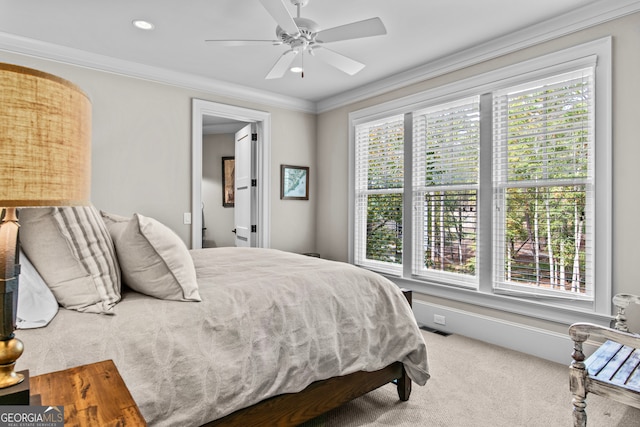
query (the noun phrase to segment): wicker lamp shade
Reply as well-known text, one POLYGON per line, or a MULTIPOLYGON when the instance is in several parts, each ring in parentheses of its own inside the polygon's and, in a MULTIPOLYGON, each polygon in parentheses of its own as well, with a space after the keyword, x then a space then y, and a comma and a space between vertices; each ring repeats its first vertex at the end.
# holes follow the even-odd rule
POLYGON ((91 104, 87 96, 75 85, 63 79, 43 72, 9 64, 0 64, 0 207, 53 206, 68 206, 88 204, 90 199, 90 180, 91 104))
POLYGON ((19 228, 17 207, 50 206, 68 206, 90 204, 90 186, 91 105, 87 96, 76 86, 58 77, 38 71, 14 65, 0 64, 0 318, 0 405, 29 404, 28 372, 15 372, 15 363, 24 351, 24 345, 14 334, 18 300, 19 256, 18 233, 19 228))

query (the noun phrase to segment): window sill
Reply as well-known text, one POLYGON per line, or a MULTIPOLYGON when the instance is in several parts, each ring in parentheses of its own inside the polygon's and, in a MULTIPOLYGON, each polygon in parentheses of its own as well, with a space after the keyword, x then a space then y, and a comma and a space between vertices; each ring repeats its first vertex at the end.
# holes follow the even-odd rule
POLYGON ((495 293, 487 293, 475 290, 419 280, 381 274, 402 288, 406 288, 423 295, 432 296, 482 307, 567 325, 577 322, 589 322, 608 326, 611 317, 611 313, 596 313, 590 308, 590 304, 586 304, 582 301, 566 301, 550 303, 548 298, 532 298, 528 299, 495 293), (578 303, 582 306, 577 307, 578 303))

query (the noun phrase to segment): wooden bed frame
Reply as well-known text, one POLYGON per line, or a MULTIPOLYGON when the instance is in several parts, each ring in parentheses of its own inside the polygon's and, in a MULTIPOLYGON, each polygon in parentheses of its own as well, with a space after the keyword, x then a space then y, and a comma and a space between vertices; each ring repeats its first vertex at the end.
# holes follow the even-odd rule
MULTIPOLYGON (((411 382, 401 362, 395 362, 380 370, 372 372, 359 371, 348 375, 315 382, 300 392, 279 395, 265 400, 249 407, 234 412, 220 419, 207 423, 202 427, 263 425, 276 426, 296 426, 384 385, 394 381, 397 385, 397 389, 400 400, 405 401, 409 399, 411 391, 411 382)), ((412 305, 412 291, 403 289, 402 291, 410 305, 412 305)))

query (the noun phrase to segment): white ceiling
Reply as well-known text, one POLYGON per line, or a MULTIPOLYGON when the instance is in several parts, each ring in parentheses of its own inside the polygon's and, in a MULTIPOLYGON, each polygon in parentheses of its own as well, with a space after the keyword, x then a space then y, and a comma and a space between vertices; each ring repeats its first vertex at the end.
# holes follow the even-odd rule
MULTIPOLYGON (((283 79, 267 80, 263 78, 287 46, 222 47, 206 43, 204 39, 274 39, 276 23, 258 0, 0 0, 0 50, 26 51, 44 55, 60 48, 58 55, 72 63, 76 55, 86 61, 102 62, 112 60, 145 66, 206 80, 229 83, 312 102, 318 102, 410 70, 446 60, 452 54, 483 46, 488 42, 527 28, 540 28, 543 22, 554 21, 557 28, 558 19, 581 12, 581 23, 587 15, 639 3, 636 0, 312 0, 302 10, 302 16, 316 21, 322 29, 379 16, 387 28, 387 35, 327 44, 331 49, 364 63, 366 67, 354 76, 347 75, 313 57, 305 57, 305 76, 288 72, 283 79), (146 32, 133 27, 133 19, 144 19, 153 23, 156 29, 146 32)), ((295 17, 295 6, 284 0, 295 17)))

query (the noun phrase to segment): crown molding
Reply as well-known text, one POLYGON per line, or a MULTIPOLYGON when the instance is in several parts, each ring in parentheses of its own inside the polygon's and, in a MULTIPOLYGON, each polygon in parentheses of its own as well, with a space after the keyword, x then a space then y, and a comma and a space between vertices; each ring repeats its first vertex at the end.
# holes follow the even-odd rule
POLYGON ((97 54, 11 34, 0 32, 0 51, 9 52, 101 71, 184 88, 276 107, 315 113, 317 108, 315 102, 300 99, 214 79, 169 70, 97 54))
POLYGON ((317 113, 321 113, 382 94, 467 67, 544 42, 557 38, 615 19, 640 11, 640 0, 601 0, 576 10, 509 34, 424 64, 424 65, 397 74, 317 102, 317 113))

